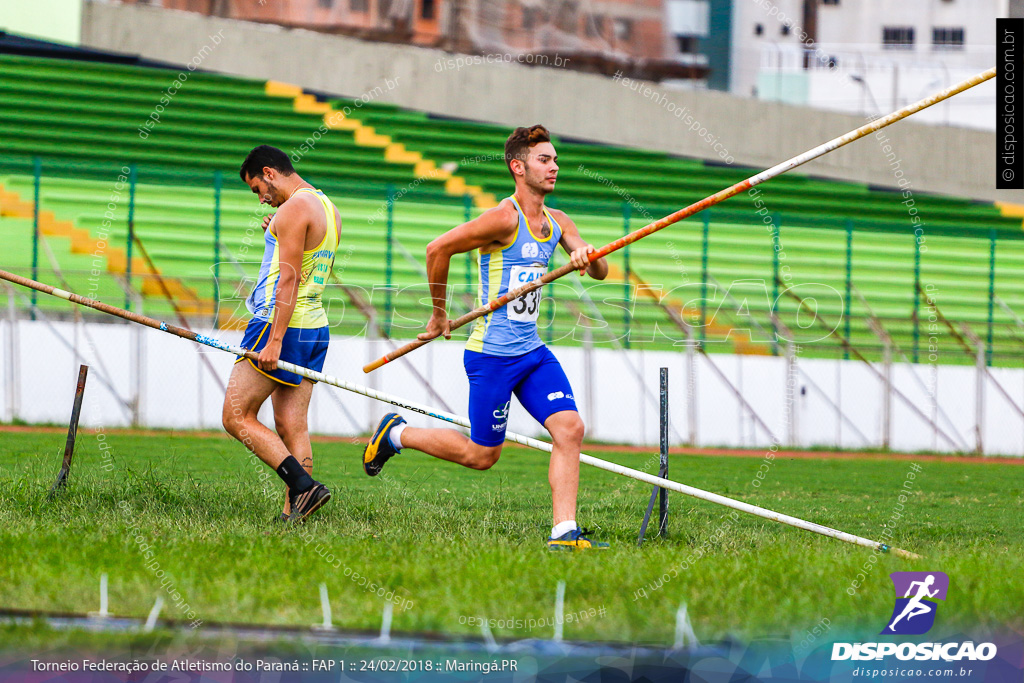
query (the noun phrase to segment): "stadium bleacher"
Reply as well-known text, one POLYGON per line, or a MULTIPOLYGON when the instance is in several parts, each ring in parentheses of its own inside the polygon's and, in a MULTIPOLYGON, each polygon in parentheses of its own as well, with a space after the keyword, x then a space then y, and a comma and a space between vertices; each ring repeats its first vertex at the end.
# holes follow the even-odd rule
MULTIPOLYGON (((226 327, 238 324, 239 304, 262 250, 259 206, 237 177, 239 162, 253 146, 267 142, 299 157, 298 171, 332 197, 342 214, 344 228, 335 268, 338 280, 326 297, 336 334, 360 334, 368 321, 357 302, 369 302, 380 325, 395 336, 410 337, 428 316, 422 259, 430 239, 505 197, 511 185, 501 154, 507 129, 490 124, 442 118, 376 101, 314 97, 291 86, 196 72, 153 120, 156 105, 176 72, 128 65, 0 54, 0 227, 12 246, 4 263, 25 274, 31 267, 36 160, 39 159, 40 231, 69 285, 87 291, 112 191, 124 169, 135 167, 135 196, 121 191, 101 253, 106 277, 96 296, 118 304, 126 295, 114 277, 126 274, 129 204, 134 230, 184 312, 226 327)), ((878 358, 882 346, 869 321, 869 307, 901 349, 926 359, 930 345, 940 362, 972 362, 957 328, 965 322, 985 340, 991 326, 993 362, 1019 365, 1024 335, 1009 311, 1024 311, 1024 250, 1020 218, 1005 215, 993 204, 916 193, 915 207, 926 220, 923 242, 917 240, 901 195, 860 185, 788 174, 760 188, 778 234, 777 244, 749 197, 742 196, 637 243, 612 257, 613 275, 605 284, 586 283, 592 306, 566 281, 547 288, 552 296, 541 319, 542 333, 551 343, 582 344, 581 320, 593 328, 593 342, 671 349, 685 338, 676 318, 700 325, 709 351, 779 353, 762 331, 772 329, 771 300, 789 285, 813 299, 821 322, 845 335, 870 358, 878 358), (920 245, 919 282, 934 294, 956 334, 941 322, 931 331, 924 299, 915 295, 915 241, 920 245), (844 321, 848 230, 852 236, 852 295, 844 321), (990 247, 996 239, 995 278, 990 284, 990 247), (703 288, 706 233, 707 277, 716 284, 703 288)), ((748 176, 750 170, 570 139, 556 139, 562 171, 550 204, 571 212, 587 240, 599 245, 748 176)), ((798 333, 804 356, 836 356, 845 350, 825 331, 783 293, 776 309, 781 324, 798 333)), ((132 283, 143 290, 146 311, 160 317, 172 312, 136 248, 132 248, 132 283)), ((468 260, 453 267, 454 311, 467 309, 476 280, 468 260)), ((37 256, 42 280, 52 272, 46 253, 37 256)), ((51 313, 67 309, 61 302, 39 301, 51 313)))

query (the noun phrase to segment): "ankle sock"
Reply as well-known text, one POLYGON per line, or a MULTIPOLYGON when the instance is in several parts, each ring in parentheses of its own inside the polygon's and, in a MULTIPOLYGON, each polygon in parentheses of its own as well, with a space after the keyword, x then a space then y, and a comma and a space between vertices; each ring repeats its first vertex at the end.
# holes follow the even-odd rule
POLYGON ((403 423, 391 429, 388 437, 392 447, 399 451, 404 447, 401 441, 401 435, 407 426, 408 425, 403 423))
POLYGON ((291 495, 295 495, 306 491, 314 485, 314 481, 311 477, 299 463, 294 456, 290 455, 277 467, 276 471, 280 478, 288 485, 291 495))
POLYGON ((559 523, 553 527, 551 534, 551 538, 558 538, 568 532, 577 528, 576 520, 567 520, 559 523))

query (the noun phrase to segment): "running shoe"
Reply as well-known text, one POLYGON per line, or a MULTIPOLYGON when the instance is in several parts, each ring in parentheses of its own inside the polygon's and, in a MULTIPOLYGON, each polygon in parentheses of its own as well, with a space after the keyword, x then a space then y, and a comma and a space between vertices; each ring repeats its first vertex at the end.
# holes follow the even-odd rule
POLYGON ((593 532, 584 528, 577 528, 568 532, 557 538, 548 538, 547 545, 550 550, 568 550, 573 551, 591 549, 608 549, 610 544, 603 542, 592 541, 588 536, 593 532))
POLYGON ((314 481, 313 486, 304 492, 290 496, 290 514, 287 521, 294 524, 302 521, 329 501, 332 493, 321 483, 314 481))
POLYGON ((401 424, 407 423, 398 413, 388 413, 381 420, 375 432, 364 450, 363 465, 365 472, 370 476, 378 475, 386 462, 399 452, 393 446, 389 438, 391 430, 401 424))

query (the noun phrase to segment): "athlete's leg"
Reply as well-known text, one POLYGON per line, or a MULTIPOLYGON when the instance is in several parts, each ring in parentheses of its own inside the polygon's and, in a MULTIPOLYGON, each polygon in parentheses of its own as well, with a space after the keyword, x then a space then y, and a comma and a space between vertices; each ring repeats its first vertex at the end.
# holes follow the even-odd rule
POLYGON ((515 394, 530 414, 548 430, 552 437, 553 447, 549 468, 549 482, 552 492, 552 508, 554 525, 575 520, 579 475, 579 457, 584 431, 584 425, 578 414, 569 381, 554 355, 544 346, 530 353, 535 357, 535 365, 515 388, 515 394))
POLYGON ((552 437, 553 445, 549 467, 549 482, 552 492, 553 514, 553 522, 555 526, 564 521, 575 520, 579 478, 579 458, 584 432, 584 424, 576 410, 566 410, 550 415, 543 424, 552 437))
POLYGON ((399 437, 402 448, 408 447, 447 461, 454 462, 473 469, 486 470, 496 463, 501 454, 511 398, 512 388, 518 382, 522 367, 515 357, 498 357, 467 351, 463 357, 469 383, 469 418, 472 426, 470 439, 456 430, 439 428, 427 429, 403 427, 399 437))
POLYGON ((229 380, 222 410, 222 424, 227 432, 241 442, 275 471, 289 454, 287 447, 276 434, 258 421, 257 416, 258 410, 275 389, 281 385, 253 368, 247 361, 235 363, 229 380))
MULTIPOLYGON (((310 476, 313 471, 313 458, 308 429, 308 409, 314 382, 304 378, 298 386, 279 385, 271 395, 274 410, 275 426, 278 435, 290 454, 294 456, 310 476)), ((290 511, 288 488, 285 486, 285 503, 283 512, 287 515, 290 511)))
POLYGON ((402 446, 417 450, 441 459, 457 463, 473 469, 486 470, 495 464, 501 455, 502 445, 492 446, 483 446, 475 443, 463 434, 453 429, 439 428, 430 429, 407 427, 401 433, 402 446))

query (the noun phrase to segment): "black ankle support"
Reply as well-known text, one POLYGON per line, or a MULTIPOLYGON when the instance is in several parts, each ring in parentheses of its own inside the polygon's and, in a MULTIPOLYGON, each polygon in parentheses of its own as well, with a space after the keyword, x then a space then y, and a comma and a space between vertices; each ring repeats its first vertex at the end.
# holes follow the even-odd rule
POLYGON ((292 495, 306 491, 313 486, 314 482, 310 476, 299 463, 294 456, 289 455, 278 467, 276 471, 279 476, 288 486, 292 495))

